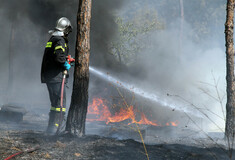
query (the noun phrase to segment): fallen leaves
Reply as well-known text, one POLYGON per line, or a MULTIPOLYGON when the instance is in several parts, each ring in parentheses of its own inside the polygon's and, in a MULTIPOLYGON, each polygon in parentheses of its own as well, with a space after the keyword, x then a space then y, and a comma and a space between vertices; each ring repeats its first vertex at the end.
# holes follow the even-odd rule
POLYGON ((67 145, 59 141, 57 141, 55 145, 55 147, 60 148, 65 148, 66 146, 67 145))
POLYGON ((12 150, 20 151, 18 152, 23 151, 21 149, 14 147, 9 148, 12 150))
POLYGON ((82 155, 80 153, 76 153, 74 154, 76 157, 80 157, 82 155))
POLYGON ((49 159, 51 159, 51 157, 49 153, 46 153, 44 156, 44 158, 49 159))

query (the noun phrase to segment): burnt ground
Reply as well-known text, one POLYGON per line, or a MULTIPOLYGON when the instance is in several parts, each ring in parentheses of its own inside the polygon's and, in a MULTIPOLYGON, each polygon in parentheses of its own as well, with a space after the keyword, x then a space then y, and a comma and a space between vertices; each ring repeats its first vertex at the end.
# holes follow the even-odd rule
MULTIPOLYGON (((29 114, 24 117, 24 121, 20 123, 0 122, 0 159, 4 159, 13 154, 34 147, 39 147, 39 149, 31 153, 24 153, 12 159, 64 159, 68 160, 72 159, 87 160, 97 159, 100 160, 142 160, 147 159, 143 145, 136 131, 132 130, 130 126, 126 126, 122 124, 114 124, 106 125, 103 123, 87 123, 87 131, 88 135, 81 138, 58 136, 50 136, 45 134, 44 132, 47 122, 46 116, 29 115, 29 114), (99 127, 99 132, 95 130, 99 127), (98 134, 100 135, 92 135, 90 134, 98 134)), ((147 152, 150 160, 214 160, 212 159, 224 160, 229 159, 226 148, 222 139, 220 138, 214 138, 213 142, 206 137, 200 136, 198 130, 197 132, 189 129, 184 129, 177 127, 157 127, 141 126, 141 131, 145 140, 147 152), (180 137, 183 133, 188 133, 180 137), (174 129, 174 133, 170 131, 174 129), (215 142, 220 145, 221 146, 216 145, 215 142)))

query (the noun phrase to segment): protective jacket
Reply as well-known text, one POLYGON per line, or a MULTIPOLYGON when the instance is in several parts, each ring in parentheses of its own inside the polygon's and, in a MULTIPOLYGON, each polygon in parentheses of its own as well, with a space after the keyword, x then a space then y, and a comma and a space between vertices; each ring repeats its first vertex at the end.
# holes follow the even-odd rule
POLYGON ((44 53, 41 70, 41 82, 44 83, 53 83, 62 82, 63 75, 63 71, 65 70, 64 64, 66 61, 66 56, 68 56, 68 48, 67 43, 68 43, 67 39, 62 36, 52 36, 47 43, 44 53))

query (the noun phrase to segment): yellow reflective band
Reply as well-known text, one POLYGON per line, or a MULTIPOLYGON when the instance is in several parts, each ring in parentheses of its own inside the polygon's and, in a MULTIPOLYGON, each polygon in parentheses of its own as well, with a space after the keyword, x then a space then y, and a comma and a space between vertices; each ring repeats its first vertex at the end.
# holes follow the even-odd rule
MULTIPOLYGON (((56 111, 60 112, 61 110, 61 108, 51 107, 51 111, 56 111)), ((66 108, 62 108, 62 112, 66 112, 66 108)))
POLYGON ((46 48, 51 48, 52 46, 52 42, 47 42, 46 48))
POLYGON ((55 122, 55 126, 58 127, 60 125, 56 123, 55 122))
POLYGON ((65 42, 65 46, 67 49, 67 44, 65 42))
POLYGON ((65 51, 65 50, 62 46, 58 46, 54 48, 56 49, 54 50, 62 49, 64 53, 65 51))

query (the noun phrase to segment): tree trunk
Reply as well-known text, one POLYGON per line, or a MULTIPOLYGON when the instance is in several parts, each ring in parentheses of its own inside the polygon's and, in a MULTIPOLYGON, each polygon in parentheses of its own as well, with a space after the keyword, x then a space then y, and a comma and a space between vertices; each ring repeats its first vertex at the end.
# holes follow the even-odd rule
POLYGON ((85 125, 88 103, 88 97, 89 75, 89 66, 90 44, 90 25, 92 0, 79 0, 79 7, 77 15, 77 38, 75 56, 75 67, 74 76, 73 89, 71 103, 68 115, 66 126, 66 131, 72 134, 80 137, 84 135, 85 133, 85 125))
POLYGON ((226 113, 227 111, 226 117, 226 121, 225 136, 229 139, 230 143, 233 141, 235 127, 234 129, 235 104, 235 95, 234 88, 235 90, 234 79, 234 52, 233 43, 234 45, 233 39, 234 13, 234 0, 227 0, 227 14, 225 26, 225 30, 226 50, 226 60, 227 74, 226 78, 227 84, 227 96, 226 113))

